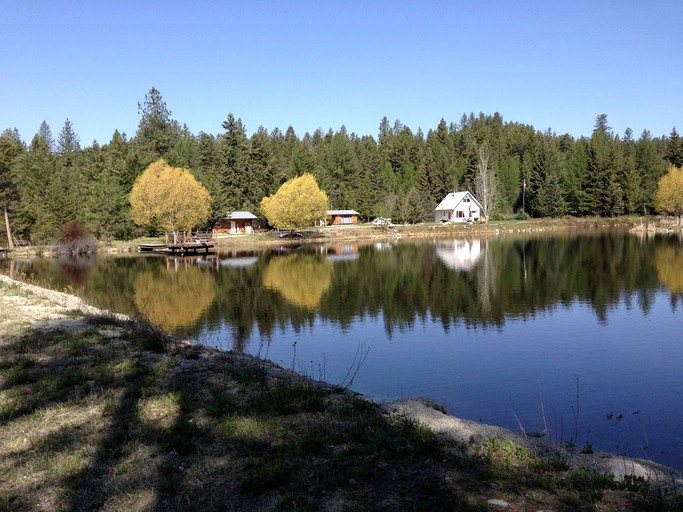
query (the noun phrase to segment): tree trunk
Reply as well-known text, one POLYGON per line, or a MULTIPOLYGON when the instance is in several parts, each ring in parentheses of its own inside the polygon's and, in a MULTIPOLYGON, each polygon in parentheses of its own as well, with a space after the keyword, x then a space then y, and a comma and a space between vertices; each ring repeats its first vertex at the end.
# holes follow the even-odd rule
POLYGON ((11 231, 9 222, 9 218, 8 213, 6 208, 4 208, 4 213, 6 229, 8 242, 8 246, 11 250, 12 249, 14 248, 14 244, 13 239, 11 235, 11 231))

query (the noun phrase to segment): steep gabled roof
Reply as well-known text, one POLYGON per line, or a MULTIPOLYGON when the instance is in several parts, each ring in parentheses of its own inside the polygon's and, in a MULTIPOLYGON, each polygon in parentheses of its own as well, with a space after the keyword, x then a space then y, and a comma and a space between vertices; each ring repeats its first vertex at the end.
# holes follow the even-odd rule
POLYGON ((473 201, 481 208, 481 205, 477 199, 468 191, 457 192, 449 193, 439 204, 434 210, 446 210, 450 211, 455 210, 465 197, 469 197, 473 201))

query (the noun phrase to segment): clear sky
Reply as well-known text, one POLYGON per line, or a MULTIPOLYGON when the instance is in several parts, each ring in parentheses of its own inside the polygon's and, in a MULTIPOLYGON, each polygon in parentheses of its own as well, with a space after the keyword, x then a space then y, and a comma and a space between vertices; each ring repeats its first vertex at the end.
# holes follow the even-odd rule
POLYGON ((597 114, 604 113, 617 134, 631 126, 637 138, 645 128, 657 137, 683 127, 683 0, 654 0, 342 1, 134 1, 0 0, 0 130, 16 127, 28 142, 45 119, 56 137, 68 117, 84 145, 108 142, 115 129, 134 136, 139 119, 137 106, 152 86, 158 88, 176 120, 187 124, 191 131, 218 134, 229 112, 242 119, 250 134, 262 125, 268 129, 294 127, 297 134, 346 125, 348 132, 376 136, 381 118, 398 119, 413 130, 435 128, 441 118, 457 123, 464 112, 500 113, 505 119, 576 136, 590 135, 597 114))

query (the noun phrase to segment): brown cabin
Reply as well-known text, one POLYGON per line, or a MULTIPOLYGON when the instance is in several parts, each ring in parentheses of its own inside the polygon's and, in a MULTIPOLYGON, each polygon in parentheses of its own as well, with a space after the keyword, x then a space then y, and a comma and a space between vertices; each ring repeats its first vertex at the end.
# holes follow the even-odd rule
POLYGON ((234 234, 246 234, 254 232, 254 221, 258 218, 250 212, 238 211, 235 212, 231 212, 224 217, 216 221, 212 229, 213 236, 216 237, 226 236, 234 234))
POLYGON ((343 225, 358 224, 358 219, 359 213, 354 210, 327 210, 326 214, 330 219, 327 225, 343 225))

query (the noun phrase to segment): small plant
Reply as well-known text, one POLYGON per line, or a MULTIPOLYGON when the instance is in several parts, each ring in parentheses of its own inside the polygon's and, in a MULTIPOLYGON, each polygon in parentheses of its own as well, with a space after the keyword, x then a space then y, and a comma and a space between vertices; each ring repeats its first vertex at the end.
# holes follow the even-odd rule
POLYGON ((650 489, 650 482, 642 476, 630 475, 624 475, 622 479, 620 487, 626 490, 633 492, 638 493, 644 496, 648 496, 650 489))
POLYGON ((435 442, 436 438, 434 431, 422 422, 412 418, 402 418, 399 423, 403 433, 406 437, 408 442, 412 444, 417 453, 426 453, 435 448, 436 444, 435 442))
POLYGON ((586 441, 583 447, 580 452, 580 453, 585 454, 593 454, 594 452, 592 446, 592 444, 587 441, 586 441))
POLYGON ((520 467, 528 467, 535 459, 534 455, 526 448, 510 440, 505 440, 494 437, 485 441, 482 447, 484 456, 493 467, 509 469, 520 467))
POLYGON ((581 498, 585 501, 592 503, 599 501, 604 496, 604 490, 611 489, 616 489, 618 486, 612 473, 605 473, 594 470, 580 469, 571 472, 569 476, 570 487, 578 491, 581 498))

